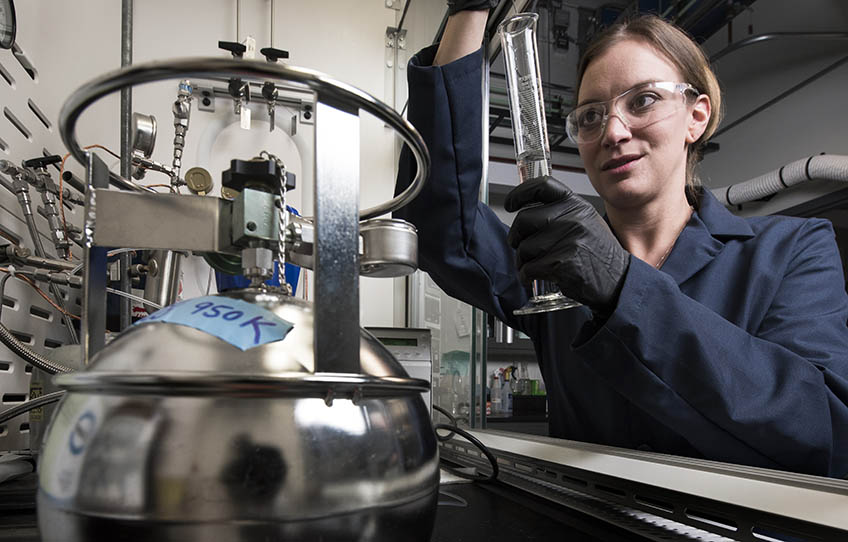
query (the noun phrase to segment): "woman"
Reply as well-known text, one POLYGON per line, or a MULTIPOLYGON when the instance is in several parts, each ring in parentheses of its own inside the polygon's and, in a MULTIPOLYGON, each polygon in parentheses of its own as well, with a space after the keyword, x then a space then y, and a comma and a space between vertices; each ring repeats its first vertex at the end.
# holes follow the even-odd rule
MULTIPOLYGON (((506 210, 519 212, 509 229, 477 198, 481 168, 480 43, 487 12, 470 10, 452 14, 439 49, 426 49, 411 60, 409 118, 425 136, 434 164, 429 184, 414 202, 396 214, 419 227, 420 264, 447 293, 477 306, 527 333, 533 340, 548 393, 551 435, 563 438, 836 477, 848 475, 848 304, 839 255, 829 221, 781 217, 739 218, 727 211, 708 191, 700 190, 694 170, 700 148, 718 124, 721 106, 718 85, 701 50, 683 32, 655 17, 644 17, 604 31, 587 50, 579 68, 577 107, 568 118, 569 133, 576 141, 590 181, 605 203, 606 219, 552 176, 518 185, 506 198, 506 210), (527 280, 551 279, 585 307, 517 318, 511 312, 527 300, 527 280)), ((401 160, 398 189, 408 186, 414 167, 406 151, 401 160)))

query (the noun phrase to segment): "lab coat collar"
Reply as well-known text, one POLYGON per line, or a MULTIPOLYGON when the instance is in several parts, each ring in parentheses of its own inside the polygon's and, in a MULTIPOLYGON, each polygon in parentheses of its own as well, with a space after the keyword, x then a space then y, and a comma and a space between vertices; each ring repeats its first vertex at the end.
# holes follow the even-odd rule
POLYGON ((732 214, 707 189, 701 195, 699 208, 692 215, 661 270, 673 277, 679 285, 699 271, 717 256, 729 240, 754 237, 754 233, 747 221, 732 214))

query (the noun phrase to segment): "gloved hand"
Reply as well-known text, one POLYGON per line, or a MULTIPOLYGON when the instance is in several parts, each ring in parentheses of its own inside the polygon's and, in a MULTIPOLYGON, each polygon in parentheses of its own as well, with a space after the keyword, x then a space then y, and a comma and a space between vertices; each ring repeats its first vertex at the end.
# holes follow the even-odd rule
POLYGON ((474 11, 492 9, 496 7, 499 3, 499 0, 447 0, 449 15, 453 15, 461 11, 470 10, 474 11))
POLYGON ((564 295, 582 303, 597 312, 604 313, 612 310, 617 302, 630 261, 630 255, 620 244, 606 223, 590 204, 552 176, 531 179, 515 188, 506 196, 505 207, 508 212, 519 211, 509 232, 508 243, 516 249, 518 269, 523 282, 539 279, 557 282, 564 295))

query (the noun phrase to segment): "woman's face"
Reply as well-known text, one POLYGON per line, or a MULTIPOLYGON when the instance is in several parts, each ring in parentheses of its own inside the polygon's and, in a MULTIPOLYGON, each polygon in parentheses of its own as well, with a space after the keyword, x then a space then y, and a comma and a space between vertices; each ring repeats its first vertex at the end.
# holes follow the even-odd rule
MULTIPOLYGON (((670 195, 680 196, 684 194, 687 146, 697 140, 703 132, 709 117, 709 99, 702 94, 693 104, 689 102, 669 117, 639 129, 629 129, 613 109, 599 140, 577 145, 591 183, 607 205, 622 209, 631 209, 670 195)), ((643 41, 628 39, 613 45, 589 64, 578 91, 578 104, 610 100, 637 85, 648 82, 671 82, 686 83, 675 66, 651 46, 643 41)))

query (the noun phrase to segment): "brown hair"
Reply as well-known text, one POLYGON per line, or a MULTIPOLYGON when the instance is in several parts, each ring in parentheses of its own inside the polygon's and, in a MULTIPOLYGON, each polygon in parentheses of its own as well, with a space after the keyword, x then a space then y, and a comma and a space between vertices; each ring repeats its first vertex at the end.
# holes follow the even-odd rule
POLYGON ((596 36, 584 52, 578 67, 577 88, 578 92, 585 72, 590 63, 616 43, 629 39, 642 40, 664 55, 681 73, 684 82, 693 85, 699 92, 708 96, 711 104, 711 117, 705 130, 699 139, 688 148, 686 170, 686 193, 690 203, 696 204, 701 183, 695 172, 695 165, 701 160, 706 142, 714 132, 723 114, 721 91, 717 78, 711 69, 707 58, 700 46, 681 29, 654 15, 645 15, 611 26, 596 36))

